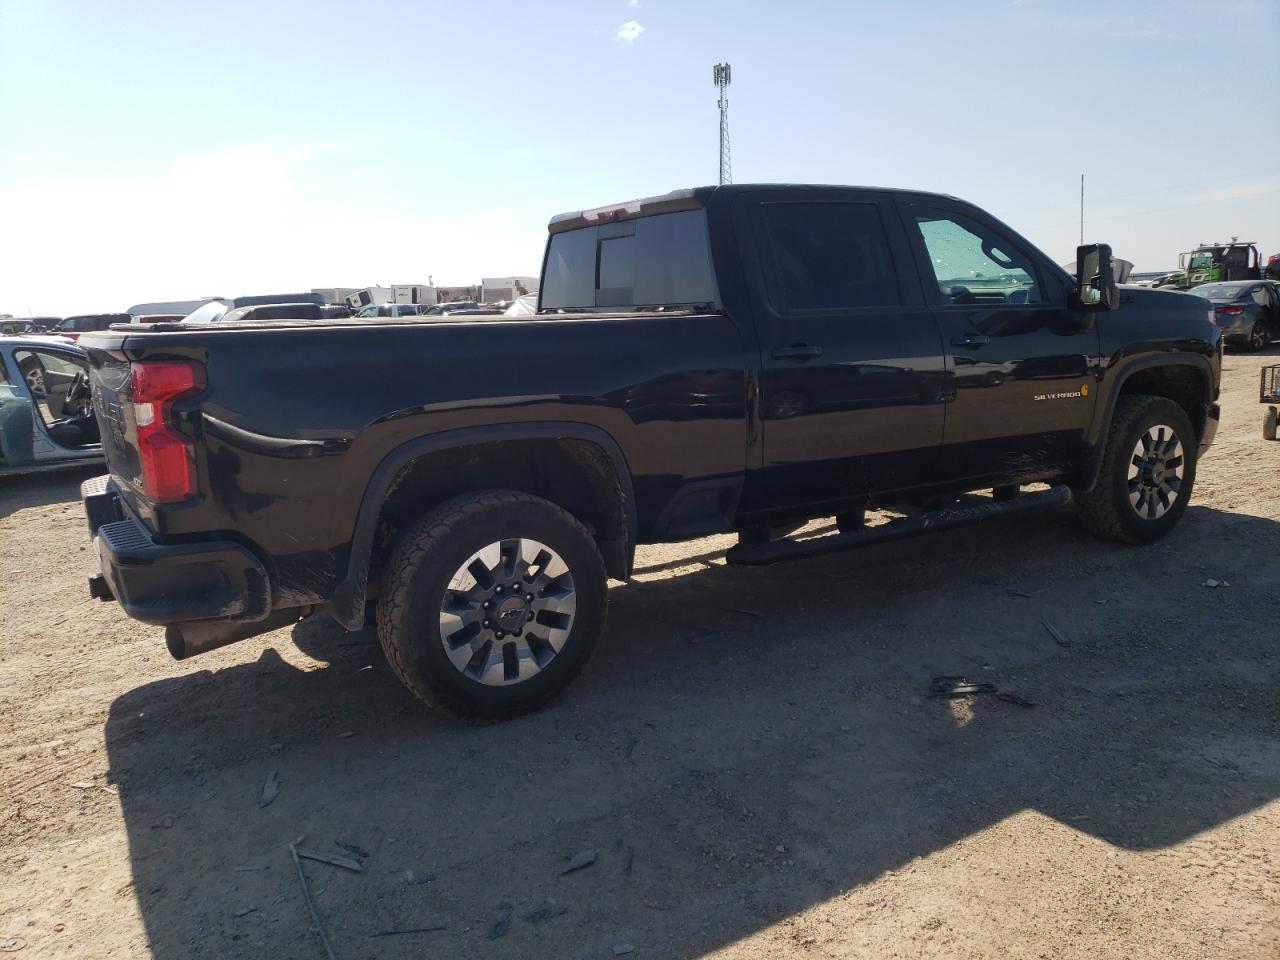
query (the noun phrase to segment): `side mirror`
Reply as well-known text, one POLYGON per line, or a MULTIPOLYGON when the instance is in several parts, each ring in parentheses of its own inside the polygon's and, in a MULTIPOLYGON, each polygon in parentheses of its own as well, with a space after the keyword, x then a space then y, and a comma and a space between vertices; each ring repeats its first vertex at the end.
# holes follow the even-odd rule
POLYGON ((1077 249, 1076 274, 1079 303, 1087 309, 1109 310, 1118 305, 1119 299, 1111 248, 1106 244, 1081 245, 1077 249))

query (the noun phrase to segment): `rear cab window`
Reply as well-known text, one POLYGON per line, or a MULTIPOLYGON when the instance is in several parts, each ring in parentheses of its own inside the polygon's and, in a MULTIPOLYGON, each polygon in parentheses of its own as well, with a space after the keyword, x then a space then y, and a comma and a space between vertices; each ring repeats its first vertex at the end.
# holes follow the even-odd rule
POLYGON ((704 209, 693 209, 577 228, 550 236, 541 289, 542 311, 621 311, 675 309, 713 309, 718 301, 704 209))

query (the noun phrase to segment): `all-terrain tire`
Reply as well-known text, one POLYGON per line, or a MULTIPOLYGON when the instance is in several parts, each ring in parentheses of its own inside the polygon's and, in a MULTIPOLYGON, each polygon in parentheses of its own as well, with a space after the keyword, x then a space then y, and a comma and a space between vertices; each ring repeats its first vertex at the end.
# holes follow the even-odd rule
POLYGON ((1194 487, 1198 438, 1186 413, 1178 404, 1164 397, 1137 394, 1121 396, 1118 400, 1106 439, 1101 470, 1095 487, 1090 491, 1075 494, 1079 515, 1086 529, 1098 538, 1128 544, 1149 543, 1167 534, 1177 524, 1186 508, 1194 487), (1182 476, 1176 497, 1162 515, 1152 518, 1141 515, 1130 499, 1130 467, 1139 439, 1157 424, 1171 427, 1178 439, 1182 460, 1182 476))
POLYGON ((585 527, 571 514, 543 498, 515 491, 491 490, 458 496, 434 508, 400 535, 389 559, 376 612, 379 638, 391 669, 413 694, 433 709, 469 721, 496 722, 538 709, 562 691, 586 665, 603 631, 607 604, 607 577, 597 545, 585 527), (441 609, 451 578, 473 554, 492 543, 521 538, 536 540, 555 551, 568 567, 577 601, 568 635, 551 661, 533 677, 504 685, 487 685, 465 674, 450 660, 441 637, 441 609))

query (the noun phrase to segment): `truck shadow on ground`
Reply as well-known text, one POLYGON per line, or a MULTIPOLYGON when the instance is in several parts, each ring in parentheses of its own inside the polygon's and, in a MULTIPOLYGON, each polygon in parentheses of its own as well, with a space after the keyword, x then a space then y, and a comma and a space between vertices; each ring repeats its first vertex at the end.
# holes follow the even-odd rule
MULTIPOLYGON (((69 490, 77 499, 80 482, 105 472, 103 464, 99 462, 86 465, 70 467, 56 472, 34 473, 0 477, 0 519, 27 508, 46 506, 67 501, 69 490)), ((68 509, 79 510, 79 505, 73 502, 68 509)))
POLYGON ((1251 583, 1241 552, 1280 553, 1280 523, 1196 507, 1173 537, 1140 553, 1088 541, 1064 512, 772 568, 725 569, 693 545, 673 569, 675 549, 642 553, 636 582, 613 589, 609 628, 598 657, 564 698, 537 715, 489 728, 456 725, 427 714, 390 676, 371 631, 349 636, 320 619, 295 626, 292 638, 319 662, 300 670, 267 648, 258 660, 212 673, 198 670, 127 692, 112 707, 105 737, 129 835, 134 894, 156 957, 321 957, 286 844, 304 833, 309 847, 364 857, 363 874, 309 862, 305 872, 337 957, 562 957, 611 955, 610 945, 625 940, 650 957, 692 957, 740 939, 1029 809, 1124 849, 1153 850, 1179 843, 1280 796, 1280 719, 1274 695, 1280 669, 1271 633, 1280 609, 1261 576, 1251 583), (929 679, 937 674, 967 674, 1036 701, 1034 708, 982 697, 960 702, 928 698, 929 679), (1150 575, 1132 576, 1136 557, 1172 586, 1154 603, 1150 575), (561 876, 568 857, 590 848, 598 853, 593 866, 561 876), (1206 565, 1233 583, 1229 590, 1202 587, 1206 565), (261 807, 263 784, 275 774, 279 796, 261 807), (1043 622, 1053 622, 1068 646, 1056 644, 1043 622), (444 930, 378 936, 435 925, 444 930))

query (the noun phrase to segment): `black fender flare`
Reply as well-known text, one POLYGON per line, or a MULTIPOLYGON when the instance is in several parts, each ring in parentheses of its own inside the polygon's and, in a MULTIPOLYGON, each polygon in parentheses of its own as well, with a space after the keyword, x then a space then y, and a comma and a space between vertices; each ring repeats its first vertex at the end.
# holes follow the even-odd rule
POLYGON ((337 583, 327 608, 331 616, 349 630, 359 630, 364 624, 369 567, 379 514, 395 480, 405 466, 426 455, 463 447, 506 441, 540 439, 576 439, 596 445, 608 456, 624 495, 628 542, 618 545, 622 556, 605 560, 612 576, 629 575, 631 553, 637 540, 637 518, 631 470, 622 449, 614 438, 601 427, 578 422, 532 421, 528 422, 477 426, 444 431, 409 440, 389 452, 374 469, 363 494, 351 540, 345 576, 337 583))
POLYGON ((1073 489, 1086 492, 1092 490, 1097 482, 1101 469, 1107 433, 1125 383, 1137 372, 1158 367, 1177 366, 1187 366, 1195 368, 1202 373, 1205 390, 1203 400, 1207 406, 1212 400, 1213 371, 1209 359, 1201 354, 1178 351, 1151 354, 1137 358, 1123 364, 1115 374, 1115 380, 1105 392, 1100 415, 1096 416, 1089 437, 1089 451, 1083 467, 1072 483, 1073 489))

